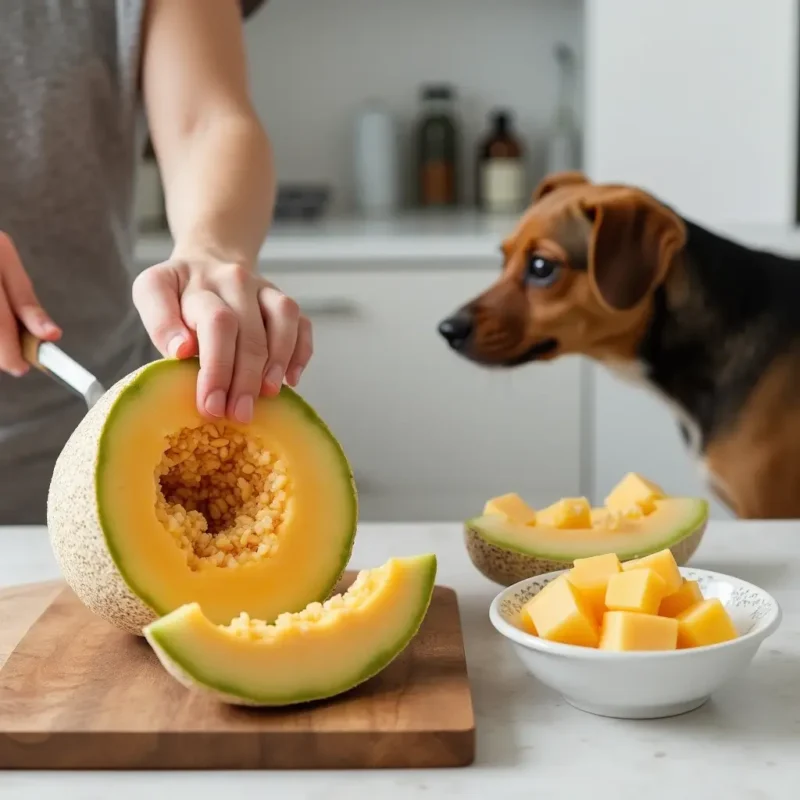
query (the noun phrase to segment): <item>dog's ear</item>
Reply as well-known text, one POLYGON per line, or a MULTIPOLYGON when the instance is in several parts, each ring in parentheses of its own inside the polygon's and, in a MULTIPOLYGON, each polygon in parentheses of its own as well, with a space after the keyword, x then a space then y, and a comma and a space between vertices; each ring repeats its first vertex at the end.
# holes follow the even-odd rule
POLYGON ((592 223, 587 260, 588 274, 594 292, 603 305, 612 310, 630 310, 643 301, 663 280, 675 254, 684 246, 686 238, 685 226, 678 216, 644 193, 631 189, 620 189, 582 203, 582 210, 592 223))
POLYGON ((585 174, 579 171, 563 171, 561 172, 556 172, 546 176, 538 185, 534 191, 532 197, 532 201, 536 202, 549 193, 559 188, 570 185, 588 184, 589 181, 585 174))

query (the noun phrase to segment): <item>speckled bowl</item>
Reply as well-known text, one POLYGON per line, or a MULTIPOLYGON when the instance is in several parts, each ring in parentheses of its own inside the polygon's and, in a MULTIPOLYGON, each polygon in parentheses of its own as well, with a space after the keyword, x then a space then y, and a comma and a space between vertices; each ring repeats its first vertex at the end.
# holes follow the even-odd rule
POLYGON ((783 615, 778 602, 765 590, 734 577, 700 569, 681 568, 684 578, 697 581, 705 598, 718 597, 729 613, 740 635, 737 639, 711 646, 669 651, 614 652, 551 642, 527 633, 520 623, 520 610, 525 603, 564 570, 527 579, 502 590, 491 603, 489 617, 496 630, 511 642, 516 653, 529 672, 544 684, 560 692, 567 702, 581 710, 602 716, 632 719, 645 719, 672 716, 693 710, 704 704, 712 693, 748 667, 762 642, 778 628, 783 615))
MULTIPOLYGON (((486 541, 466 522, 464 528, 464 541, 469 558, 477 570, 490 580, 502 586, 508 586, 528 578, 572 567, 572 562, 558 562, 528 555, 496 546, 486 541)), ((698 548, 705 532, 707 525, 707 519, 700 527, 670 548, 678 566, 685 566, 698 548)), ((635 558, 648 555, 651 551, 636 554, 635 558)))

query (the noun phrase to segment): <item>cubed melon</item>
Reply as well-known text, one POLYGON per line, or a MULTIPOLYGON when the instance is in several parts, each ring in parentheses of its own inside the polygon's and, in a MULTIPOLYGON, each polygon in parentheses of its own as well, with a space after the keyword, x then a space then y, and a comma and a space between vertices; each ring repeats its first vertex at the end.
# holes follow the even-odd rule
POLYGON ((697 581, 683 579, 680 588, 675 592, 664 597, 659 608, 658 615, 666 617, 675 617, 688 608, 704 599, 697 581))
POLYGON ((678 630, 678 622, 673 618, 662 617, 650 614, 628 611, 607 611, 603 618, 598 648, 604 650, 621 651, 672 650, 676 649, 678 630))
POLYGON ((529 526, 536 525, 536 511, 532 508, 516 493, 508 493, 491 499, 485 505, 483 514, 496 515, 509 522, 529 526))
POLYGON ((622 566, 623 571, 631 571, 641 569, 651 569, 658 573, 666 584, 665 597, 680 590, 683 578, 671 550, 664 549, 645 557, 625 562, 622 566))
POLYGON ((587 499, 583 497, 576 498, 563 498, 542 512, 543 518, 557 529, 590 529, 592 525, 592 509, 587 499))
POLYGON ((656 508, 655 501, 664 498, 665 494, 662 488, 638 474, 632 472, 627 474, 605 499, 606 508, 625 514, 630 508, 638 508, 646 515, 652 513, 656 508))
POLYGON ((621 564, 615 553, 610 553, 582 559, 575 559, 573 568, 567 574, 568 579, 586 598, 592 606, 598 619, 601 620, 605 610, 605 597, 609 578, 613 575, 621 572, 621 564))
POLYGON ((559 583, 567 580, 567 572, 552 580, 543 587, 529 600, 524 604, 520 610, 520 620, 523 628, 528 632, 534 635, 538 635, 538 632, 531 616, 531 610, 536 603, 540 602, 543 597, 555 586, 559 583))
POLYGON ((678 648, 688 648, 706 646, 724 642, 737 638, 738 633, 731 619, 719 598, 709 598, 701 601, 686 609, 676 616, 678 624, 678 648))
POLYGON ((542 594, 538 601, 529 605, 528 612, 540 638, 560 643, 591 647, 596 647, 599 640, 599 627, 594 611, 591 606, 576 588, 567 580, 557 580, 548 586, 548 591, 542 594))
POLYGON ((659 574, 655 570, 645 568, 627 572, 623 571, 609 577, 605 599, 605 605, 608 610, 630 611, 655 615, 666 592, 666 584, 659 574))

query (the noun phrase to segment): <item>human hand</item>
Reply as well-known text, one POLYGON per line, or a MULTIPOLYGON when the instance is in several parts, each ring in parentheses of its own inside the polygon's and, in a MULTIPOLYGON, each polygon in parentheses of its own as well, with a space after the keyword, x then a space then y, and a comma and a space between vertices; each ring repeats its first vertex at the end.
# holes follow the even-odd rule
POLYGON ((7 234, 0 232, 0 370, 18 378, 28 372, 29 366, 22 354, 20 339, 20 324, 32 334, 42 340, 53 341, 60 339, 62 332, 41 306, 35 294, 31 281, 24 268, 17 250, 12 240, 7 234))
POLYGON ((262 394, 269 396, 278 393, 284 380, 295 387, 312 354, 312 334, 310 321, 300 313, 297 303, 270 283, 240 264, 203 257, 199 258, 174 258, 144 270, 133 283, 133 302, 151 339, 163 356, 185 358, 198 355, 200 363, 196 400, 198 411, 208 418, 230 417, 244 424, 251 422, 255 398, 262 394))

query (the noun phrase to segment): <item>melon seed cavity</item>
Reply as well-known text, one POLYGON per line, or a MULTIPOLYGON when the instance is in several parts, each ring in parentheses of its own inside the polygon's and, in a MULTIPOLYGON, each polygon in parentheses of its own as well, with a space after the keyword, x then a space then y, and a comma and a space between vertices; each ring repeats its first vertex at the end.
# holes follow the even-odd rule
POLYGON ((156 515, 186 556, 188 566, 194 571, 214 567, 232 568, 269 557, 278 547, 281 526, 286 516, 289 483, 284 462, 270 452, 254 437, 222 424, 205 424, 195 428, 185 428, 166 438, 164 455, 155 472, 157 494, 156 515))

